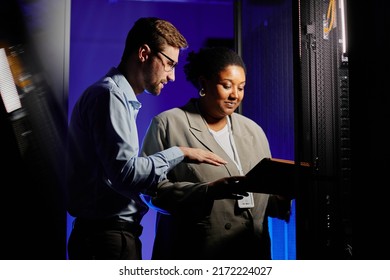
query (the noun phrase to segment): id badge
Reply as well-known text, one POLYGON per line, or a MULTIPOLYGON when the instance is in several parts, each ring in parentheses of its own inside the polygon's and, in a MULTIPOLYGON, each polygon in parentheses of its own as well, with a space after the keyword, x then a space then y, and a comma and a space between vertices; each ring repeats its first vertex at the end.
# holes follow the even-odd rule
POLYGON ((249 192, 248 194, 249 195, 242 198, 243 199, 238 200, 238 206, 241 208, 250 208, 254 207, 254 202, 253 193, 249 192))

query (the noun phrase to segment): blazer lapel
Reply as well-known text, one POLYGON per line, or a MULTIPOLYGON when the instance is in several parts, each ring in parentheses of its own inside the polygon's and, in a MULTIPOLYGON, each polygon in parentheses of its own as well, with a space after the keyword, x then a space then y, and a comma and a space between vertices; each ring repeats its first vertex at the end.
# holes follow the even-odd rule
POLYGON ((247 159, 253 159, 253 153, 257 153, 252 149, 257 145, 255 145, 253 136, 249 134, 246 130, 241 129, 241 128, 234 113, 233 115, 232 113, 231 118, 233 136, 237 150, 239 156, 242 169, 245 174, 252 168, 256 165, 257 162, 252 162, 247 159))

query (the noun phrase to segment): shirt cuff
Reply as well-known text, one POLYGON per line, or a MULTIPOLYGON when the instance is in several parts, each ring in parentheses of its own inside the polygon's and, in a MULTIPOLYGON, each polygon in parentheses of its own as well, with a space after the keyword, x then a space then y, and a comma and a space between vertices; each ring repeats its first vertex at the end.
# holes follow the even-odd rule
POLYGON ((184 154, 180 148, 176 146, 171 147, 163 151, 164 155, 169 163, 170 169, 174 167, 182 161, 184 160, 184 154))

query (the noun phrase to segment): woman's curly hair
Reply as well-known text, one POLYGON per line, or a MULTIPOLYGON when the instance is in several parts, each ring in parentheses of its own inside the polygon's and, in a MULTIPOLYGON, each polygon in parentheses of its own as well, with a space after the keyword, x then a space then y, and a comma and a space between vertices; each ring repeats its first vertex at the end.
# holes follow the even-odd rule
POLYGON ((246 67, 241 57, 234 51, 226 47, 209 47, 200 49, 199 52, 191 51, 188 55, 186 59, 187 62, 184 66, 184 72, 186 76, 187 81, 191 82, 198 90, 200 89, 199 78, 203 77, 207 79, 211 79, 217 76, 219 72, 223 70, 227 67, 232 65, 241 66, 246 74, 246 67))

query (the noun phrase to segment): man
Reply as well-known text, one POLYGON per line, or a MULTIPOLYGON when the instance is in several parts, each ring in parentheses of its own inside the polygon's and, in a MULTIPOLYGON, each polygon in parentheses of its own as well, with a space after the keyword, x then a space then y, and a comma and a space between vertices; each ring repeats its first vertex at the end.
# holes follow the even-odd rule
POLYGON ((142 193, 153 195, 157 184, 166 178, 166 173, 183 160, 218 165, 226 163, 222 158, 206 150, 175 146, 146 157, 139 157, 139 148, 136 118, 141 105, 136 96, 144 92, 158 96, 166 83, 175 79, 175 71, 180 51, 188 46, 186 39, 170 22, 157 18, 152 17, 138 19, 128 34, 122 58, 118 66, 111 68, 104 77, 86 89, 74 106, 69 126, 67 178, 68 194, 68 211, 75 219, 68 245, 68 259, 142 259, 142 249, 139 237, 142 232, 141 220, 148 210, 138 194, 142 193))

